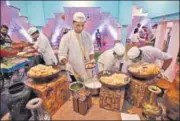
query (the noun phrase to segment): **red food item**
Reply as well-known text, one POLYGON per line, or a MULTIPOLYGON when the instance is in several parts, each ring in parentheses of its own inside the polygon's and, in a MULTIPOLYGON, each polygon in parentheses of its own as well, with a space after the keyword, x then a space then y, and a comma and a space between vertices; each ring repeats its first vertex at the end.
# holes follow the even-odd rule
POLYGON ((26 42, 17 42, 15 43, 14 43, 10 46, 14 49, 16 49, 21 50, 26 47, 30 45, 26 42))
POLYGON ((14 50, 16 49, 9 51, 9 56, 12 56, 17 55, 18 51, 19 50, 14 50))
POLYGON ((13 49, 11 50, 7 50, 2 48, 0 49, 1 53, 0 53, 2 58, 3 57, 13 56, 17 55, 18 51, 18 50, 13 49))
POLYGON ((1 56, 3 57, 7 57, 8 55, 8 51, 4 49, 1 48, 1 56))

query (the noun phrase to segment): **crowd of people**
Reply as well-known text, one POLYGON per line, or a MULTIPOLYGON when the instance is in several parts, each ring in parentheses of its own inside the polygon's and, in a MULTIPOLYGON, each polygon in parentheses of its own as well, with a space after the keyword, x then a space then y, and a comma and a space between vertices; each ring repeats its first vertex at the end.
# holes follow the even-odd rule
POLYGON ((158 25, 159 24, 155 24, 152 26, 152 30, 149 30, 148 27, 144 26, 142 26, 142 28, 140 23, 138 23, 136 29, 135 27, 131 42, 135 44, 142 42, 149 41, 153 43, 153 47, 154 46, 156 38, 156 34, 157 30, 156 32, 158 25))
MULTIPOLYGON (((41 54, 46 65, 54 65, 58 64, 58 62, 65 65, 66 69, 70 74, 72 81, 75 81, 75 77, 82 78, 80 79, 85 80, 92 76, 92 70, 86 69, 86 64, 96 64, 94 57, 95 54, 93 42, 91 36, 88 32, 84 31, 84 29, 86 22, 86 18, 83 12, 76 12, 73 17, 73 29, 66 31, 61 39, 59 47, 58 57, 57 59, 55 55, 48 39, 44 34, 34 27, 29 28, 28 33, 33 39, 33 48, 37 50, 41 54)), ((171 55, 151 46, 147 46, 139 48, 135 46, 131 48, 127 53, 125 47, 121 42, 116 42, 114 47, 102 53, 99 57, 97 62, 99 71, 108 70, 126 71, 126 69, 122 70, 129 64, 124 58, 126 52, 131 63, 146 62, 153 63, 157 60, 163 60, 164 62, 161 68, 163 73, 169 66, 172 60, 171 55)), ((148 37, 147 31, 147 27, 143 26, 141 30, 141 24, 138 24, 134 31, 132 42, 146 41, 148 37)), ((9 43, 11 40, 9 36, 7 35, 8 27, 3 25, 1 28, 1 44, 9 43)), ((96 37, 98 45, 101 47, 101 42, 100 44, 101 36, 99 30, 97 30, 96 37)), ((154 25, 151 40, 155 42, 155 36, 157 25, 154 25)))

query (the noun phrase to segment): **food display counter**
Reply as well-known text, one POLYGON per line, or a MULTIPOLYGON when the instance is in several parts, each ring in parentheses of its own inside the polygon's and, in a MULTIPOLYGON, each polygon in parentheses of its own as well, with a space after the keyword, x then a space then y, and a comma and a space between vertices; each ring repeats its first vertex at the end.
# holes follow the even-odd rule
POLYGON ((24 41, 20 42, 13 42, 12 44, 8 45, 1 45, 1 69, 0 71, 2 80, 1 83, 1 88, 4 88, 4 82, 5 80, 9 81, 9 86, 10 84, 12 79, 11 78, 12 75, 20 69, 25 67, 29 67, 30 63, 33 63, 34 57, 40 55, 33 49, 32 49, 30 44, 24 41), (5 78, 7 79, 4 79, 5 78))
POLYGON ((9 58, 4 58, 1 63, 1 67, 0 71, 2 80, 1 83, 1 88, 4 88, 5 75, 7 75, 6 77, 9 81, 9 85, 11 80, 12 79, 10 79, 14 72, 18 71, 19 69, 23 68, 27 65, 29 64, 30 60, 26 58, 22 58, 13 57, 9 58))
POLYGON ((1 65, 1 72, 7 73, 12 72, 18 69, 23 67, 24 65, 29 64, 27 63, 31 60, 27 58, 29 58, 34 56, 37 55, 37 51, 36 53, 33 49, 29 48, 31 47, 27 42, 21 41, 23 42, 15 42, 8 46, 2 46, 1 44, 1 58, 2 56, 1 65))
MULTIPOLYGON (((175 92, 177 94, 179 88, 177 85, 179 77, 178 79, 177 76, 172 86, 170 83, 161 84, 167 81, 167 79, 157 78, 160 72, 160 68, 154 64, 142 63, 144 64, 133 64, 127 67, 128 72, 127 74, 119 72, 107 71, 100 72, 95 76, 99 81, 102 84, 100 88, 100 93, 96 95, 92 95, 91 90, 87 90, 84 85, 75 89, 71 86, 75 83, 69 84, 67 72, 59 66, 51 66, 51 67, 39 65, 34 67, 29 70, 28 75, 30 78, 25 83, 26 86, 30 88, 35 92, 36 96, 42 99, 42 104, 43 110, 47 111, 51 116, 52 120, 96 120, 121 120, 129 118, 134 116, 139 120, 161 120, 169 118, 170 119, 179 119, 177 113, 177 109, 175 105, 179 106, 179 103, 177 101, 177 96, 170 94, 175 92), (41 79, 57 73, 51 69, 56 69, 63 70, 59 72, 59 74, 52 79, 48 81, 45 80, 39 81, 36 79, 41 79), (164 96, 161 96, 162 89, 166 89, 168 93, 164 92, 164 96), (172 95, 173 101, 169 100, 172 95), (164 98, 168 99, 164 103, 164 98), (176 87, 172 89, 168 87, 176 87), (169 111, 171 112, 167 112, 166 109, 169 111)), ((7 114, 3 119, 7 119, 9 114, 7 114)), ((75 82, 79 84, 84 82, 75 82)))
POLYGON ((6 73, 10 73, 15 71, 21 68, 22 68, 30 62, 31 61, 26 58, 21 58, 13 57, 11 58, 4 58, 1 64, 1 72, 6 73))

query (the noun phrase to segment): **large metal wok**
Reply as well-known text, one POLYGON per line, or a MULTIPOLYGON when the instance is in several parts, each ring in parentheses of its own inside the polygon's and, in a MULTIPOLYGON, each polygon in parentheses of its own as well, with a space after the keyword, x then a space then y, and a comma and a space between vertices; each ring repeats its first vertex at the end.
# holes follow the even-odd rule
POLYGON ((144 75, 139 73, 141 72, 134 73, 136 72, 132 72, 129 68, 136 68, 140 66, 139 64, 131 64, 133 65, 129 65, 127 68, 127 72, 128 70, 129 75, 131 75, 131 76, 141 80, 145 80, 152 79, 158 76, 160 74, 152 74, 144 75))
POLYGON ((102 71, 97 74, 97 76, 99 80, 102 85, 107 87, 110 88, 119 88, 124 86, 128 84, 129 84, 129 83, 131 80, 128 76, 127 74, 120 72, 113 71, 107 70, 103 71, 102 71), (122 80, 125 82, 123 83, 122 83, 118 85, 112 85, 104 83, 101 79, 101 77, 107 77, 112 75, 116 73, 119 74, 123 74, 127 76, 127 79, 122 80))
POLYGON ((57 68, 57 66, 53 66, 54 69, 58 70, 60 70, 55 73, 51 75, 44 77, 32 77, 28 76, 31 78, 37 83, 46 83, 52 81, 54 81, 52 80, 58 77, 60 72, 62 72, 66 71, 58 66, 57 68))

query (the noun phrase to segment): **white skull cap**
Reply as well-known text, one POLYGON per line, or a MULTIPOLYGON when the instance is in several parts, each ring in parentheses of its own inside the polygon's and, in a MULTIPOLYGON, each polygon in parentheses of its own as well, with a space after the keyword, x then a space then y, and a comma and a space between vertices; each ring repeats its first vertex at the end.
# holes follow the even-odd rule
POLYGON ((73 16, 73 20, 77 22, 85 22, 86 21, 86 17, 85 17, 84 13, 80 12, 76 12, 73 16))
POLYGON ((31 35, 38 30, 36 27, 32 27, 28 29, 27 33, 30 35, 31 35))
POLYGON ((130 48, 130 49, 127 54, 128 55, 129 59, 134 59, 138 57, 140 53, 140 49, 137 47, 134 47, 130 48))
POLYGON ((125 51, 125 49, 124 45, 120 43, 116 43, 113 49, 116 54, 120 56, 124 55, 125 51))

